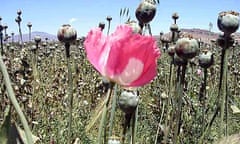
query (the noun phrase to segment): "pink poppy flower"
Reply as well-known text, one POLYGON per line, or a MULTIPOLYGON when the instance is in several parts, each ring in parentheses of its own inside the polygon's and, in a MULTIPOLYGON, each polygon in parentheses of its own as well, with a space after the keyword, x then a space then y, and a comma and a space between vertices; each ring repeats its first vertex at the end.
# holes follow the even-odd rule
POLYGON ((157 59, 160 55, 160 52, 153 37, 140 35, 141 34, 134 34, 131 27, 127 25, 120 25, 113 34, 105 37, 99 27, 90 31, 87 36, 84 43, 85 49, 86 49, 87 57, 92 65, 105 77, 112 81, 117 83, 123 86, 130 87, 134 87, 141 86, 148 83, 156 76, 157 72, 157 59))

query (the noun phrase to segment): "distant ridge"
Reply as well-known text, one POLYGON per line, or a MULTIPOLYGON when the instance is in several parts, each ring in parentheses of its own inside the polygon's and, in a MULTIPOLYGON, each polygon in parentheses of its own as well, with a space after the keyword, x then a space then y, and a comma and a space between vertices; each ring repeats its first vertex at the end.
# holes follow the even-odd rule
MULTIPOLYGON (((213 40, 216 40, 218 37, 220 33, 214 32, 210 32, 212 31, 202 29, 194 28, 192 29, 181 29, 181 33, 186 34, 184 35, 189 34, 193 36, 193 38, 197 39, 201 39, 201 41, 203 41, 205 43, 210 43, 212 39, 213 40)), ((239 44, 240 42, 240 34, 239 32, 235 32, 237 33, 234 33, 234 37, 236 41, 237 40, 239 44)), ((171 32, 167 33, 165 33, 164 36, 165 37, 170 39, 171 37, 171 32)), ((159 36, 154 36, 157 38, 159 38, 159 36)))
MULTIPOLYGON (((49 41, 56 41, 57 39, 56 35, 54 35, 44 32, 35 31, 31 33, 31 37, 32 41, 34 41, 34 37, 38 35, 39 36, 41 37, 42 41, 45 41, 46 37, 49 41)), ((25 42, 29 41, 29 34, 27 33, 22 35, 23 37, 23 41, 25 42)), ((20 39, 19 35, 14 35, 14 41, 16 42, 20 40, 20 39)), ((11 38, 8 40, 11 41, 11 38)))

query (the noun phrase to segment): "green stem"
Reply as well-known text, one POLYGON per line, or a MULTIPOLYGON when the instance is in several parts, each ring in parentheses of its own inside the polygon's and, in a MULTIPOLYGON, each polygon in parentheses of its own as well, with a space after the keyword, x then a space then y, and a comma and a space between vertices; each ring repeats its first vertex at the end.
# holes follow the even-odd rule
MULTIPOLYGON (((174 67, 173 62, 173 57, 171 57, 170 70, 169 80, 168 91, 167 107, 167 114, 166 116, 167 116, 170 115, 171 111, 170 105, 170 101, 172 101, 172 105, 174 105, 172 98, 171 92, 173 83, 173 76, 172 72, 174 67)), ((166 130, 165 133, 164 139, 164 143, 167 143, 168 139, 169 130, 168 129, 164 129, 166 130)), ((166 128, 168 124, 169 126, 170 126, 172 122, 172 119, 173 115, 170 116, 169 124, 168 123, 168 118, 166 117, 165 122, 165 123, 166 128)), ((156 141, 155 142, 156 144, 156 141)))
POLYGON ((136 142, 136 135, 137 131, 138 117, 138 104, 135 111, 134 115, 133 113, 132 124, 132 140, 131 138, 132 142, 131 144, 135 144, 136 142))
POLYGON ((178 136, 180 131, 181 120, 182 110, 182 102, 183 94, 184 84, 185 78, 186 66, 188 65, 183 65, 182 67, 182 71, 181 76, 178 82, 177 83, 177 96, 178 94, 177 101, 177 109, 176 120, 176 124, 174 132, 173 143, 176 144, 177 144, 178 140, 178 136))
POLYGON ((109 35, 110 28, 111 22, 111 20, 108 21, 108 26, 107 35, 109 35))
POLYGON ((20 45, 22 49, 23 47, 23 40, 21 28, 20 22, 18 23, 19 31, 19 32, 21 44, 22 45, 20 45))
POLYGON ((228 39, 229 39, 226 35, 225 38, 225 45, 222 50, 222 54, 221 71, 220 83, 219 92, 219 96, 221 96, 220 101, 221 99, 221 103, 220 120, 220 135, 221 137, 224 132, 225 137, 227 134, 227 129, 228 117, 227 112, 228 108, 227 104, 228 104, 227 86, 227 82, 228 66, 228 54, 229 56, 228 39), (226 111, 226 121, 224 125, 224 119, 225 109, 226 111))
POLYGON ((117 103, 117 85, 115 85, 114 90, 114 94, 112 100, 111 110, 110 119, 109 133, 109 137, 113 136, 112 135, 112 131, 114 119, 116 109, 117 103))
MULTIPOLYGON (((165 110, 165 106, 166 105, 165 102, 163 103, 163 108, 162 108, 161 116, 160 116, 160 119, 158 124, 158 129, 157 129, 157 132, 155 137, 155 144, 157 144, 158 141, 157 141, 158 140, 158 135, 160 130, 160 126, 161 126, 162 120, 163 119, 163 115, 165 110)), ((166 140, 167 140, 167 136, 164 139, 165 142, 164 143, 166 143, 166 140)), ((166 120, 166 121, 168 121, 166 120)), ((166 118, 167 119, 167 118, 166 118)))
POLYGON ((0 33, 0 39, 1 51, 1 55, 5 54, 4 53, 3 46, 3 34, 1 30, 0 33))
POLYGON ((8 94, 9 98, 13 105, 16 111, 20 118, 20 120, 23 125, 26 136, 26 137, 28 144, 33 144, 32 134, 26 119, 23 112, 22 112, 20 107, 15 96, 13 89, 11 85, 11 83, 8 72, 7 73, 7 69, 2 59, 2 57, 0 54, 0 68, 3 75, 4 80, 8 94))
POLYGON ((69 117, 68 122, 68 144, 72 143, 71 142, 72 134, 72 117, 73 101, 73 83, 72 74, 70 60, 70 45, 71 44, 67 43, 65 45, 66 56, 67 60, 68 76, 68 90, 69 106, 69 115, 68 119, 69 117))
POLYGON ((108 106, 111 96, 113 88, 113 85, 115 84, 110 83, 110 88, 108 89, 107 96, 105 100, 105 101, 104 105, 101 119, 98 132, 98 136, 97 143, 100 144, 102 143, 102 134, 105 128, 107 114, 107 110, 108 106))

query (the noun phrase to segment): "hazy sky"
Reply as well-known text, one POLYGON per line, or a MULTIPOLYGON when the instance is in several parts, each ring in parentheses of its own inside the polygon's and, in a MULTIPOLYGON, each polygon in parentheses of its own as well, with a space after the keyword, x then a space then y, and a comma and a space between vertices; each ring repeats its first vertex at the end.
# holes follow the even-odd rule
MULTIPOLYGON (((77 31, 79 36, 84 36, 92 28, 98 26, 99 22, 105 22, 107 27, 106 16, 112 16, 112 24, 111 31, 113 31, 117 25, 122 23, 127 19, 125 18, 120 19, 119 13, 121 8, 129 8, 129 13, 132 19, 136 21, 135 14, 135 10, 141 0, 0 0, 0 15, 2 18, 2 23, 8 25, 8 32, 13 32, 17 33, 18 29, 15 20, 17 15, 16 12, 18 9, 22 9, 22 29, 23 33, 28 33, 27 23, 32 21, 32 31, 40 31, 47 32, 51 34, 56 34, 59 27, 63 24, 70 23, 77 31)), ((209 23, 213 22, 213 31, 218 31, 216 24, 217 17, 219 12, 224 11, 232 10, 240 12, 240 0, 160 0, 160 3, 157 8, 157 13, 154 19, 151 23, 153 34, 159 34, 160 31, 168 32, 169 28, 173 21, 171 17, 174 12, 178 12, 180 17, 177 23, 178 23, 179 28, 194 28, 209 29, 209 23)))

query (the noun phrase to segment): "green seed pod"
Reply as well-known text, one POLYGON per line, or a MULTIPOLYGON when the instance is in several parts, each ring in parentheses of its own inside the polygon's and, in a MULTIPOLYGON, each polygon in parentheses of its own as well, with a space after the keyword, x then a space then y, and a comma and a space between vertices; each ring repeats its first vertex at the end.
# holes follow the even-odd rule
POLYGON ((204 51, 203 53, 199 55, 199 65, 203 68, 209 68, 214 62, 214 58, 212 52, 208 51, 204 51))
POLYGON ((167 51, 168 55, 172 57, 174 56, 175 52, 175 47, 174 46, 170 46, 167 51))
POLYGON ((45 43, 44 41, 42 44, 43 47, 46 47, 47 45, 46 41, 45 43))
POLYGON ((224 12, 220 12, 218 18, 217 23, 219 30, 221 30, 225 35, 229 35, 235 32, 236 32, 239 27, 239 23, 240 19, 239 14, 238 12, 230 11, 226 11, 228 12, 222 11, 224 12))
POLYGON ((35 43, 40 43, 41 41, 41 37, 39 36, 35 36, 34 39, 35 43))
POLYGON ((177 20, 179 17, 178 12, 177 14, 176 12, 172 14, 172 19, 177 20))
POLYGON ((21 15, 22 13, 21 9, 20 11, 19 9, 17 12, 17 15, 21 15))
POLYGON ((156 4, 154 2, 146 1, 148 0, 143 0, 139 5, 135 12, 135 15, 137 19, 140 22, 138 23, 144 24, 149 23, 154 17, 156 13, 156 4))
POLYGON ((102 30, 104 30, 105 26, 105 23, 104 22, 100 22, 98 27, 102 30))
POLYGON ((112 19, 112 17, 111 16, 107 16, 106 20, 109 21, 113 20, 112 19))
POLYGON ((58 31, 57 36, 59 41, 66 43, 69 43, 75 41, 77 37, 77 31, 68 24, 63 24, 65 25, 62 25, 58 31))
POLYGON ((177 32, 178 30, 178 25, 177 24, 173 24, 170 26, 170 30, 173 32, 177 32))
POLYGON ((37 43, 40 43, 41 41, 41 37, 37 35, 37 36, 34 37, 34 41, 37 43))
POLYGON ((233 46, 234 42, 234 38, 233 40, 232 36, 225 37, 224 35, 219 35, 219 37, 217 39, 217 43, 220 47, 224 48, 228 48, 232 46, 233 46))
POLYGON ((187 65, 187 60, 185 59, 180 58, 177 54, 174 55, 173 64, 174 64, 178 66, 187 65))
POLYGON ((126 113, 129 114, 134 112, 138 104, 139 98, 139 97, 135 91, 123 91, 119 97, 118 99, 118 103, 121 110, 126 113))
POLYGON ((180 58, 185 59, 190 59, 194 57, 198 54, 199 50, 199 45, 196 39, 190 38, 180 38, 182 39, 178 39, 178 41, 176 43, 175 49, 176 53, 180 58))

